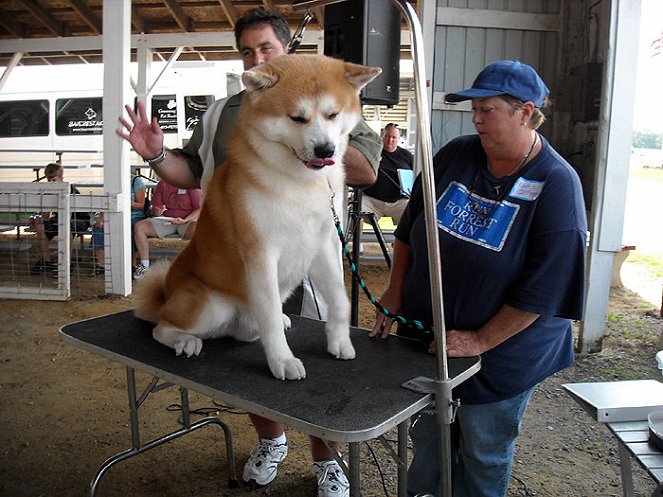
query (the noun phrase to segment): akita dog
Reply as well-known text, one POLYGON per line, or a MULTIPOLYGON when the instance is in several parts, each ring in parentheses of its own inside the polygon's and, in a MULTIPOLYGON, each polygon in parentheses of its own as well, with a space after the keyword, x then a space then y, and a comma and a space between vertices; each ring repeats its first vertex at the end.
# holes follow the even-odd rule
POLYGON ((308 274, 330 307, 326 325, 327 351, 339 359, 354 359, 355 352, 349 336, 349 303, 344 286, 339 244, 331 210, 331 191, 335 192, 336 211, 340 213, 344 187, 343 160, 348 134, 361 118, 359 91, 382 71, 322 56, 286 55, 247 71, 241 76, 246 89, 237 123, 228 142, 228 162, 217 168, 205 192, 203 205, 194 236, 170 267, 154 267, 135 288, 136 316, 156 323, 152 336, 159 342, 186 356, 199 355, 205 338, 230 336, 243 341, 261 340, 271 372, 277 379, 300 379, 306 376, 304 365, 294 356, 287 343, 284 330, 290 328, 290 320, 281 310, 282 303, 308 274))

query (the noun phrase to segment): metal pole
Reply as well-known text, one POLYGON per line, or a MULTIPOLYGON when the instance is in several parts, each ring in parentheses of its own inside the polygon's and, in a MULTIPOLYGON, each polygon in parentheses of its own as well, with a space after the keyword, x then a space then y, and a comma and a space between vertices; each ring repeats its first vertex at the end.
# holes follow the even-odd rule
POLYGON ((437 363, 437 380, 434 385, 436 419, 440 430, 439 451, 439 496, 450 496, 452 495, 450 427, 453 417, 451 390, 446 352, 446 330, 444 320, 441 262, 437 224, 435 183, 434 183, 428 100, 426 90, 425 66, 423 48, 423 36, 419 20, 412 6, 406 0, 392 0, 402 11, 410 27, 412 56, 414 64, 416 105, 418 118, 418 131, 419 150, 422 155, 422 170, 424 209, 426 226, 429 267, 437 363))
POLYGON ((141 447, 138 416, 138 402, 136 394, 135 370, 131 367, 127 365, 126 371, 130 412, 129 411, 132 436, 132 448, 138 451, 141 447))
MULTIPOLYGON (((363 191, 359 188, 355 188, 352 208, 353 212, 352 237, 353 246, 352 251, 353 260, 358 272, 360 264, 360 260, 361 240, 363 228, 363 220, 361 216, 361 207, 363 191)), ((359 285, 356 279, 351 276, 351 326, 358 326, 359 318, 359 285)))

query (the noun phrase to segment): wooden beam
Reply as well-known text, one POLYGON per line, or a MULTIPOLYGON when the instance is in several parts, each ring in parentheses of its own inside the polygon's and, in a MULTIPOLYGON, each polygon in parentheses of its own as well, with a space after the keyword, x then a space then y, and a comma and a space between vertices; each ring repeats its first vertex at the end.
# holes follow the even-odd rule
POLYGON ((193 31, 193 20, 186 15, 176 0, 162 0, 178 25, 183 31, 188 32, 193 31))
POLYGON ((561 14, 544 14, 513 12, 507 12, 499 10, 465 8, 443 7, 438 7, 436 13, 436 24, 440 26, 471 27, 506 29, 560 32, 561 20, 561 14))
POLYGON ((275 8, 273 0, 262 0, 263 6, 268 10, 274 10, 275 8))
POLYGON ((74 58, 78 58, 81 62, 87 64, 87 60, 82 56, 77 54, 74 54, 68 51, 65 51, 64 54, 70 56, 74 58))
POLYGON ((231 0, 218 0, 220 5, 223 10, 226 17, 229 23, 234 30, 238 17, 231 0))
MULTIPOLYGON (((203 47, 231 47, 235 44, 232 32, 194 32, 192 33, 172 33, 132 35, 132 48, 145 47, 159 49, 165 47, 186 46, 203 47)), ((86 50, 98 50, 102 48, 103 36, 80 36, 78 37, 56 38, 0 39, 0 53, 13 53, 19 51, 25 53, 48 52, 55 52, 67 50, 77 51, 86 50)), ((311 40, 317 39, 319 32, 312 32, 311 40)), ((308 30, 303 43, 311 43, 307 40, 308 30)))
POLYGON ((132 24, 136 30, 140 33, 145 33, 145 34, 149 33, 147 24, 138 12, 134 6, 131 13, 132 24))
POLYGON ((20 0, 21 3, 42 23, 57 36, 64 37, 69 35, 69 31, 64 23, 58 21, 54 18, 38 4, 33 0, 20 0))
POLYGON ((30 32, 28 28, 23 24, 14 20, 10 21, 10 16, 5 12, 0 9, 0 24, 5 30, 19 38, 27 38, 30 36, 30 32))
POLYGON ((67 0, 72 7, 85 22, 93 29, 96 34, 102 34, 102 24, 100 19, 96 16, 92 10, 86 3, 81 0, 67 0))

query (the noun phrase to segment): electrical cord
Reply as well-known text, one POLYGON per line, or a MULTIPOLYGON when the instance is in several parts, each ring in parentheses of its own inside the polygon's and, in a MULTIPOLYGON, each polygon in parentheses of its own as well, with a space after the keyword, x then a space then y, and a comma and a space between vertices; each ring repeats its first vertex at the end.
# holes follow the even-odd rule
MULTIPOLYGON (((188 410, 190 415, 196 415, 206 417, 217 416, 223 412, 230 414, 235 414, 239 415, 243 414, 247 414, 247 412, 243 410, 234 408, 220 403, 213 399, 214 407, 202 407, 188 410)), ((182 405, 178 403, 172 403, 166 407, 166 410, 170 412, 177 412, 182 411, 182 405)), ((182 425, 184 419, 180 416, 178 419, 178 423, 182 425)))
POLYGON ((385 478, 378 460, 376 454, 371 446, 367 440, 365 444, 375 464, 375 466, 379 474, 385 497, 389 497, 388 489, 387 488, 385 478))
POLYGON ((511 477, 521 485, 522 489, 527 497, 534 497, 535 494, 531 493, 526 484, 520 479, 512 474, 511 477))

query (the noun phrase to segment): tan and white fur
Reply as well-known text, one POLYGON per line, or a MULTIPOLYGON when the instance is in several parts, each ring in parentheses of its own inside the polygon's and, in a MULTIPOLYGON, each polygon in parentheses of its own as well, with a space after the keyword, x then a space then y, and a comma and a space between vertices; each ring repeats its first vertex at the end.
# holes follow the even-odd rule
POLYGON ((228 161, 216 170, 205 193, 203 205, 194 236, 170 267, 155 265, 138 285, 134 294, 137 316, 155 323, 153 338, 185 356, 199 355, 205 338, 230 336, 243 341, 261 340, 272 375, 280 379, 302 379, 306 374, 303 363, 294 356, 287 343, 284 331, 290 327, 290 320, 281 310, 282 304, 307 274, 330 306, 326 327, 327 351, 339 359, 353 359, 356 355, 349 336, 349 304, 343 281, 338 241, 331 210, 330 187, 335 193, 336 210, 340 213, 344 181, 343 159, 348 134, 361 117, 358 92, 379 73, 380 69, 351 64, 323 56, 290 55, 280 57, 245 72, 242 77, 246 90, 237 124, 228 142, 228 161))

